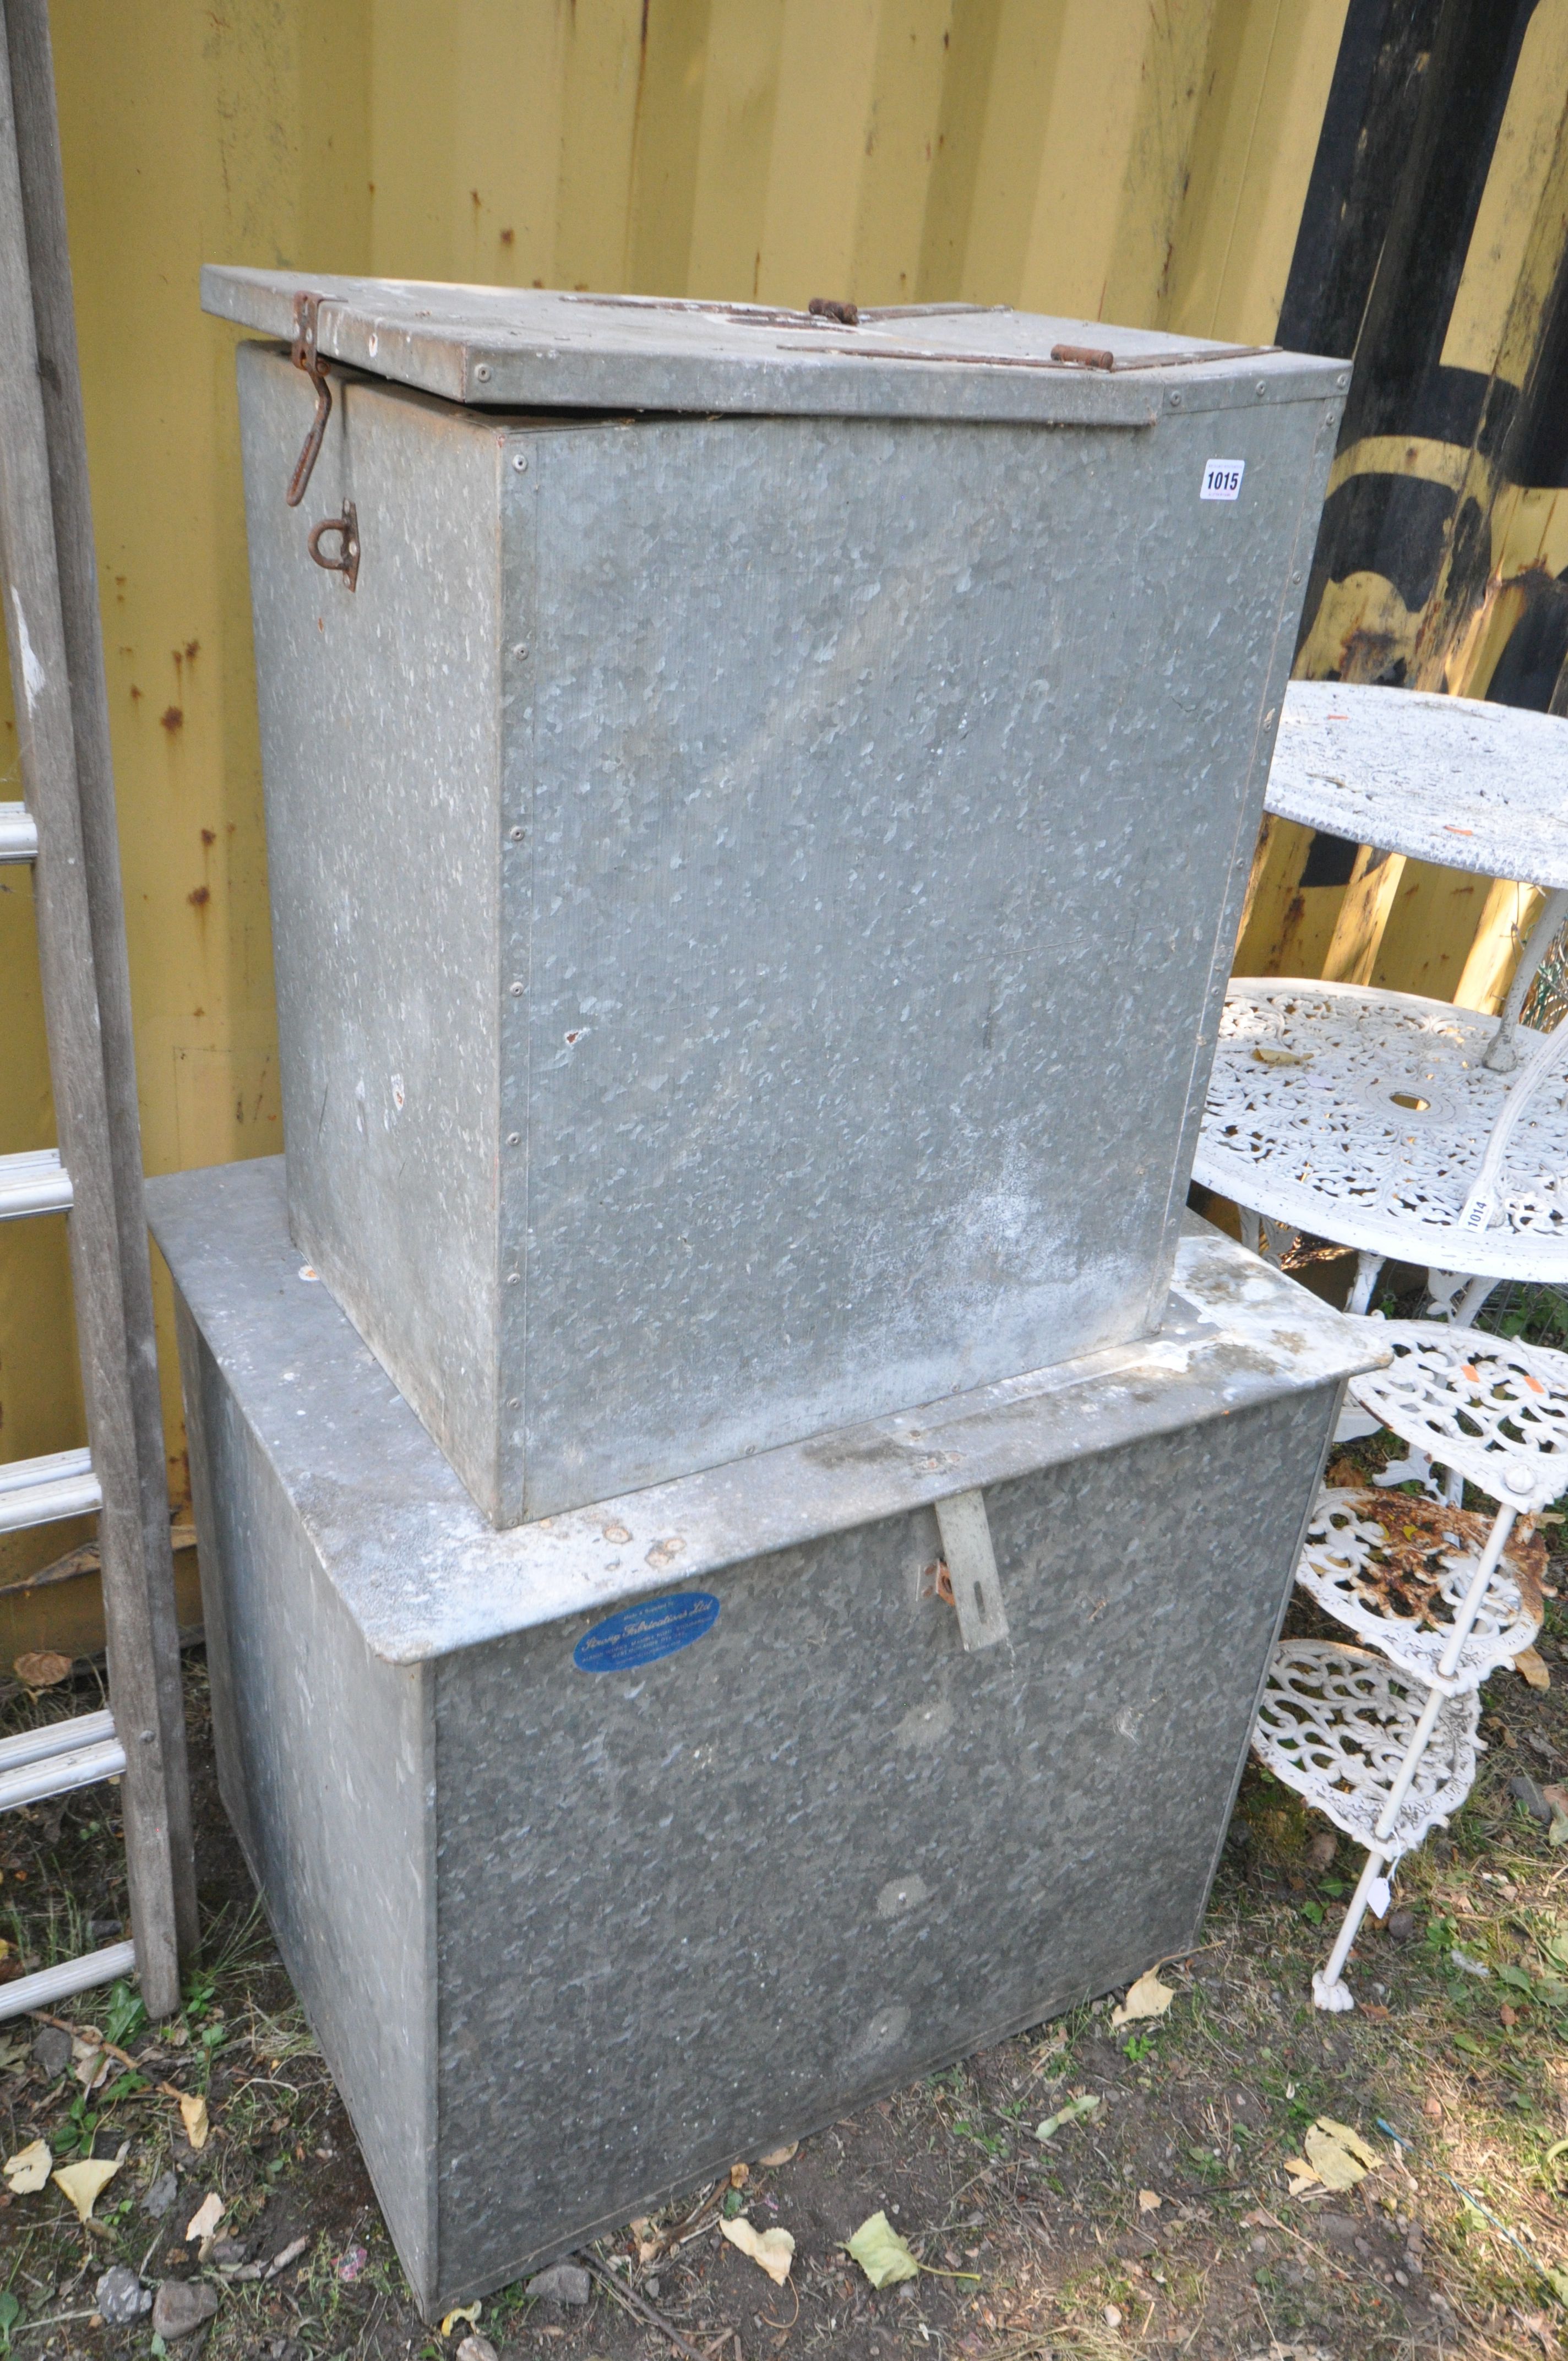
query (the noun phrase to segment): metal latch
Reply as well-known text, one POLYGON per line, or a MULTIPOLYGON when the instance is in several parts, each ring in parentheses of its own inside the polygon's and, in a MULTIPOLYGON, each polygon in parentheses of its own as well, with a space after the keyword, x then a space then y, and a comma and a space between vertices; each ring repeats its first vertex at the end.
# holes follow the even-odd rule
POLYGON ((994 1645, 1008 1637, 1008 1625, 982 1491, 974 1489, 935 1502, 935 1511, 964 1651, 974 1652, 994 1645))
POLYGON ((286 503, 292 508, 301 504, 321 449, 332 407, 331 386, 318 350, 318 316, 321 299, 315 294, 296 294, 293 303, 294 332, 291 350, 291 363, 310 377, 316 392, 316 408, 313 423, 286 490, 286 503))
POLYGON ((316 565, 325 570, 338 571, 345 577, 346 587, 352 592, 356 587, 360 551, 356 504, 345 500, 340 518, 326 518, 312 528, 308 537, 308 551, 316 565), (323 555, 320 544, 326 535, 339 536, 339 554, 335 557, 323 555))

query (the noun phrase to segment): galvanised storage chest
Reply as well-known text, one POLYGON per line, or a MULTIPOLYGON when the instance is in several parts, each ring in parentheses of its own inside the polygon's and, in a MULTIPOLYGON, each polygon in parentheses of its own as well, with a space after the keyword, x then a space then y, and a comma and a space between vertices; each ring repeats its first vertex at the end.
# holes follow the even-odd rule
POLYGON ((508 1525, 1146 1334, 1158 1320, 1346 370, 1327 361, 962 307, 831 320, 749 308, 211 270, 207 308, 339 362, 327 434, 302 506, 284 498, 317 396, 283 348, 241 346, 240 393, 264 760, 291 1232, 493 1521, 508 1525), (1089 342, 1113 357, 1109 368, 1051 355, 1089 342))
POLYGON ((433 2317, 724 2166, 1133 1975, 1194 1942, 1344 1375, 1383 1358, 1374 1338, 1205 1226, 1190 1221, 1158 1333, 1149 1340, 505 1532, 490 1527, 323 1288, 303 1282, 286 1229, 281 1167, 270 1160, 151 1181, 148 1202, 176 1284, 221 1786, 291 1974, 346 2104, 410 2280, 433 2317), (957 1615, 932 1586, 955 1494, 980 1499, 990 1526, 1008 1638, 966 1653, 957 1615))

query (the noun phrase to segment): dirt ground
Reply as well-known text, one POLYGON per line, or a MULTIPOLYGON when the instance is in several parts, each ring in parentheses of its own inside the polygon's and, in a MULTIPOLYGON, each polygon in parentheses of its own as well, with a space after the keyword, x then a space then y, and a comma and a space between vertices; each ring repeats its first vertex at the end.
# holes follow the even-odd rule
MULTIPOLYGON (((1387 1927, 1370 1926, 1350 1973, 1365 2004, 1345 2018, 1314 2014, 1307 1985, 1360 1861, 1254 1766, 1245 1781, 1200 1953, 1164 1971, 1177 1996, 1163 2018, 1115 2028, 1105 1999, 863 2108, 781 2162, 739 2159, 735 2174, 590 2250, 595 2292, 584 2307, 504 2291, 440 2334, 414 2312, 340 2103, 279 1965, 214 1790, 203 1662, 187 1661, 206 1951, 180 2020, 151 2030, 127 1988, 82 1996, 54 2024, 0 2024, 0 2135, 7 2158, 41 2137, 56 2168, 89 2158, 121 2160, 83 2226, 59 2186, 0 2195, 0 2349, 31 2361, 71 2354, 446 2360, 476 2331, 504 2356, 613 2361, 679 2352, 714 2361, 787 2355, 959 2356, 1302 2361, 1568 2354, 1568 1859, 1508 1784, 1568 1776, 1568 1598, 1541 1642, 1555 1684, 1542 1694, 1508 1671, 1489 1685, 1481 1781, 1453 1828, 1408 1862, 1387 1927), (211 2290, 214 2316, 181 2340, 101 2320, 99 2281, 118 2262, 152 2290, 173 2279, 211 2290), (1289 2196, 1286 2167, 1320 2115, 1357 2130, 1379 2160, 1354 2189, 1289 2196), (922 2263, 916 2279, 874 2290, 844 2244, 880 2208, 922 2263), (779 2287, 719 2233, 722 2213, 792 2232, 793 2268, 779 2287), (224 2207, 214 2235, 187 2242, 192 2219, 210 2196, 224 2207), (1037 2129, 1071 2098, 1097 2101, 1041 2140, 1037 2129)), ((93 1788, 0 1822, 0 1976, 115 1938, 125 1903, 113 1789, 93 1788)), ((0 1694, 0 1725, 10 1729, 97 1704, 96 1675, 82 1664, 66 1686, 0 1694)))

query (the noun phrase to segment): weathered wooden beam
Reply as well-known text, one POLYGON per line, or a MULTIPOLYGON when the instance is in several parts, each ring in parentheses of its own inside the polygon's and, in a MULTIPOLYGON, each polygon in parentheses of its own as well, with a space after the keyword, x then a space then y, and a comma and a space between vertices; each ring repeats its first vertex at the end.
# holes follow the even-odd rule
POLYGON ((1365 845, 1359 848, 1350 880, 1345 887, 1321 972, 1326 979, 1362 984, 1370 983, 1386 926, 1404 872, 1405 856, 1365 845))

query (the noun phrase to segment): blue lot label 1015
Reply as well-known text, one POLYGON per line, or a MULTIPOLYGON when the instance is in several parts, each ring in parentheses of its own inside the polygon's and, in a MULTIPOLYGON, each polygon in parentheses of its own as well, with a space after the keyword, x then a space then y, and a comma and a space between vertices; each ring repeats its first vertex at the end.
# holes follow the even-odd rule
POLYGON ((670 1596, 630 1606, 591 1629, 576 1644, 572 1660, 578 1670, 592 1673, 609 1673, 638 1668, 685 1648, 709 1632, 718 1619, 721 1602, 712 1595, 697 1592, 670 1596))

